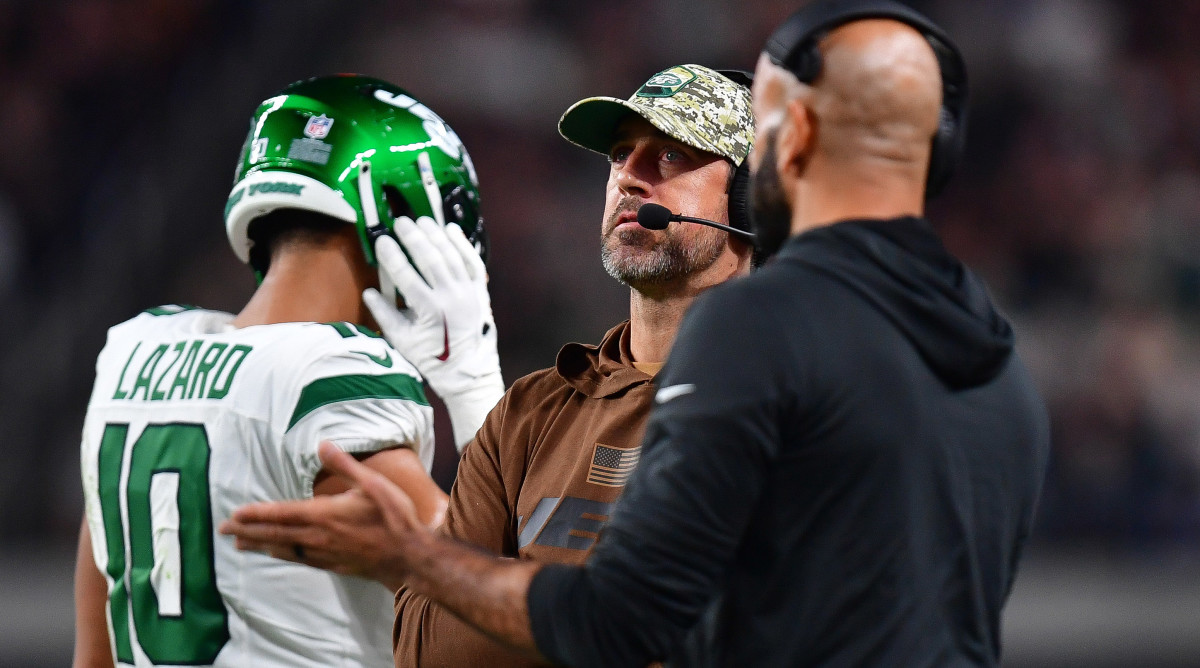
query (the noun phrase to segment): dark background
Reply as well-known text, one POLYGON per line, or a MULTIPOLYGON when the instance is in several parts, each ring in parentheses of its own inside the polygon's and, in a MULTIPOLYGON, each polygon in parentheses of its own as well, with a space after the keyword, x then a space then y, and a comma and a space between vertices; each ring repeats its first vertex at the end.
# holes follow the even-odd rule
MULTIPOLYGON (((249 116, 260 100, 299 77, 346 71, 376 75, 406 87, 456 128, 476 162, 492 241, 491 284, 506 380, 550 364, 561 343, 594 340, 627 314, 627 293, 599 268, 598 241, 606 163, 558 138, 556 119, 575 100, 598 93, 626 97, 652 73, 682 62, 751 69, 767 33, 800 3, 793 0, 447 0, 443 2, 162 0, 0 0, 0 432, 6 437, 0 467, 0 666, 62 665, 69 660, 72 634, 71 569, 81 506, 77 444, 96 356, 108 327, 154 304, 185 303, 236 311, 254 289, 253 278, 227 247, 221 216, 249 116)), ((1053 413, 1054 455, 1034 541, 1005 620, 1007 666, 1200 665, 1200 255, 1200 3, 1192 0, 913 0, 957 39, 969 63, 973 101, 966 164, 930 214, 950 247, 985 277, 1017 329, 1019 345, 1053 413)), ((436 473, 444 483, 453 475, 452 449, 441 448, 436 473)))

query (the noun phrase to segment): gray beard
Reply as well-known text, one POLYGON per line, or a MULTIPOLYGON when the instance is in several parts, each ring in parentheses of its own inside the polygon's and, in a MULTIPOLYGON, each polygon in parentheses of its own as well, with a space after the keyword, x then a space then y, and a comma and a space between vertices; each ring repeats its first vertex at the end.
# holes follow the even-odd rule
POLYGON ((651 231, 637 228, 610 231, 602 239, 601 259, 606 272, 615 279, 635 290, 663 285, 706 269, 713 265, 723 252, 725 244, 724 235, 718 233, 701 235, 692 246, 685 246, 681 239, 669 230, 661 241, 648 249, 641 248, 654 235, 651 231))

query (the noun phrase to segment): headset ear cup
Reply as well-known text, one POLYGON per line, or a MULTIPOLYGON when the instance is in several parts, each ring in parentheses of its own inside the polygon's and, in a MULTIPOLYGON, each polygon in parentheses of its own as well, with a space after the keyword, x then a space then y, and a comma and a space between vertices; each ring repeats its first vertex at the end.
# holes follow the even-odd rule
MULTIPOLYGON (((735 170, 730 186, 728 198, 729 208, 728 215, 729 223, 732 227, 749 232, 754 232, 751 221, 752 217, 750 197, 750 189, 751 181, 748 160, 744 160, 735 170)), ((751 265, 756 268, 762 266, 766 259, 755 241, 753 245, 751 260, 751 265)))
POLYGON ((925 196, 927 200, 937 195, 952 177, 961 161, 964 152, 968 111, 966 106, 965 91, 966 79, 961 73, 961 68, 953 69, 944 67, 942 73, 944 80, 951 77, 949 85, 943 86, 943 105, 940 110, 939 124, 932 141, 925 196))
POLYGON ((794 66, 792 71, 798 80, 807 84, 812 84, 820 74, 822 67, 822 57, 818 46, 819 36, 814 36, 803 43, 798 49, 794 57, 794 66))
POLYGON ((750 178, 748 160, 743 160, 742 164, 736 167, 730 184, 728 198, 728 219, 731 226, 737 229, 749 232, 753 231, 750 224, 749 197, 750 178))
POLYGON ((937 195, 949 180, 955 169, 958 155, 961 149, 958 145, 960 134, 957 129, 957 124, 949 110, 944 107, 940 110, 939 124, 932 141, 926 187, 925 198, 929 199, 937 195))
POLYGON ((823 65, 818 43, 822 36, 850 21, 872 18, 887 18, 905 23, 922 33, 934 49, 942 78, 943 100, 938 128, 932 142, 926 189, 926 200, 935 196, 950 179, 960 161, 965 142, 968 94, 966 65, 960 52, 946 33, 929 19, 905 4, 892 0, 822 0, 808 3, 789 17, 768 39, 764 52, 774 64, 789 70, 803 83, 813 84, 821 74, 823 65))
POLYGON ((935 27, 931 24, 920 27, 936 56, 942 81, 942 105, 940 109, 938 127, 932 142, 925 194, 927 200, 937 195, 952 177, 960 161, 964 150, 967 115, 967 82, 964 62, 961 56, 951 44, 935 33, 935 27))

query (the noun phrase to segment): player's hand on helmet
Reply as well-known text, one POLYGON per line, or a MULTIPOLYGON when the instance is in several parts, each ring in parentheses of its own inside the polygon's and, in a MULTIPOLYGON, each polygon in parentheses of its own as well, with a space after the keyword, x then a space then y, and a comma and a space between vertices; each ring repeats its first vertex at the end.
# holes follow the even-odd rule
POLYGON ((471 438, 504 390, 497 349, 497 334, 488 293, 486 269, 479 255, 457 224, 440 225, 428 216, 415 221, 404 216, 396 220, 393 230, 411 257, 410 261, 394 238, 382 236, 375 243, 381 283, 387 295, 393 284, 405 301, 403 310, 372 288, 364 291, 363 298, 388 342, 416 367, 447 406, 452 418, 456 443, 460 449, 471 438))
POLYGON ((365 290, 363 297, 388 341, 418 369, 438 394, 454 394, 472 387, 478 378, 499 370, 495 327, 487 287, 486 268, 458 225, 439 226, 432 218, 422 217, 416 221, 402 216, 395 221, 394 231, 411 257, 411 262, 394 239, 384 235, 374 243, 383 286, 394 285, 404 300, 405 308, 401 309, 374 289, 365 290))

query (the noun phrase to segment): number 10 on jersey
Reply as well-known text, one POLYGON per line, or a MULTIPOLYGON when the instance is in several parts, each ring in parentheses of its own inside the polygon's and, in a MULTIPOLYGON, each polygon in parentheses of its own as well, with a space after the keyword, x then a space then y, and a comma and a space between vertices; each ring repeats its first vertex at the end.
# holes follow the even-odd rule
POLYGON ((109 424, 104 429, 98 459, 98 485, 108 559, 105 570, 114 582, 109 599, 113 635, 118 661, 134 664, 129 623, 133 622, 139 646, 154 664, 211 664, 229 638, 227 613, 216 584, 208 478, 210 450, 205 428, 198 423, 149 424, 129 447, 129 424, 109 424), (121 479, 126 456, 129 460, 127 478, 121 479))

